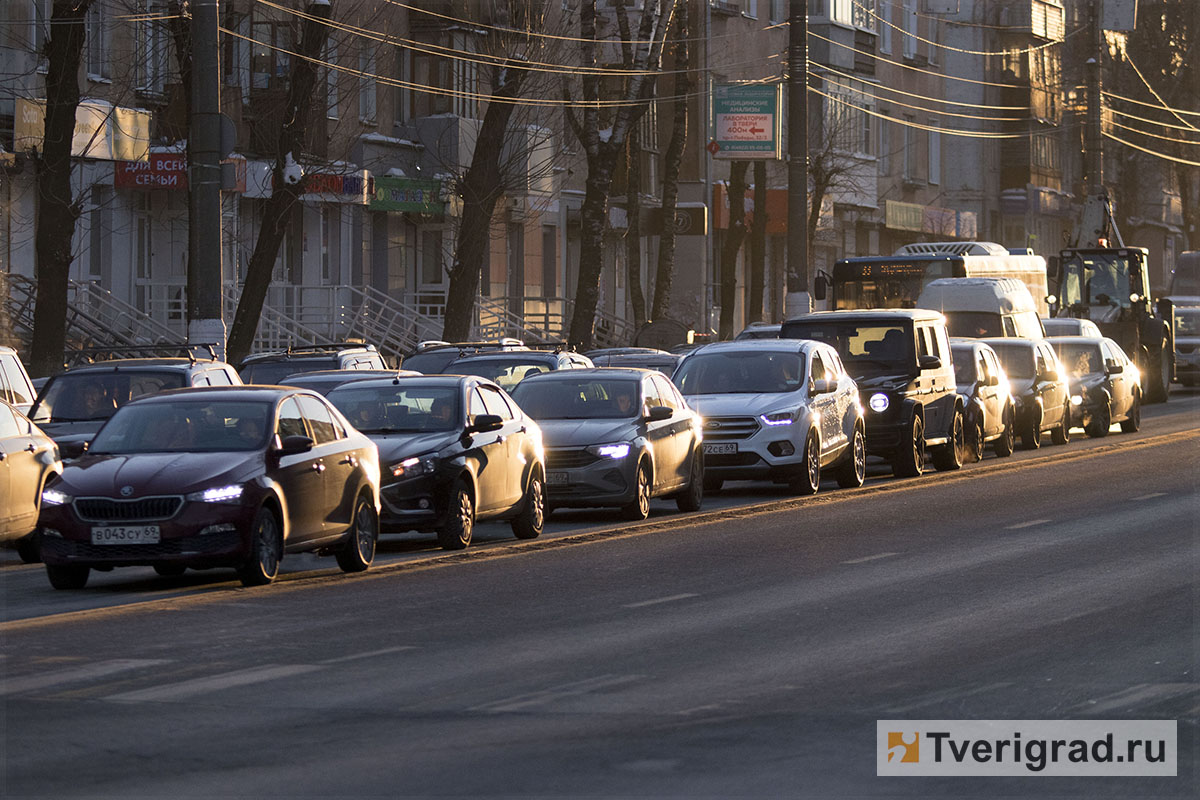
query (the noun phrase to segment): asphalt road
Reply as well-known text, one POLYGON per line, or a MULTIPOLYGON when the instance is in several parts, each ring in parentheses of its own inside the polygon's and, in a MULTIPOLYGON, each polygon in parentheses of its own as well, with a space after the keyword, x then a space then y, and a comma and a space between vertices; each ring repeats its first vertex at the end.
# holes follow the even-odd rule
POLYGON ((733 488, 690 517, 658 512, 649 524, 630 528, 602 515, 564 514, 542 540, 517 544, 498 526, 468 553, 444 557, 417 537, 389 543, 376 571, 345 578, 318 560, 299 565, 277 586, 245 591, 215 571, 173 580, 115 571, 81 593, 52 592, 39 568, 5 563, 2 658, 4 794, 144 796, 538 795, 549 796, 1196 796, 1200 686, 1197 680, 1197 451, 1200 398, 1190 393, 1148 410, 1142 433, 1084 440, 909 481, 875 478, 864 488, 787 501, 776 487, 733 488), (875 777, 876 719, 1179 719, 1179 777, 1153 779, 900 779, 875 777))

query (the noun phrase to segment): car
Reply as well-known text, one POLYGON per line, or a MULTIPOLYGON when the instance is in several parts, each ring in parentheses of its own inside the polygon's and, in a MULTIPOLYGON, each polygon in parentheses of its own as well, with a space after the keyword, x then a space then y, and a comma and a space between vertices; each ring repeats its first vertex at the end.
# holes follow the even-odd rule
POLYGON ((759 339, 780 338, 780 333, 782 325, 780 323, 752 322, 736 335, 735 340, 759 339))
POLYGON ((354 370, 340 369, 338 370, 323 370, 299 373, 285 377, 279 383, 283 385, 309 389, 323 395, 327 395, 333 389, 346 383, 371 379, 404 377, 422 374, 411 370, 380 370, 372 369, 354 370))
POLYGON ((555 350, 533 350, 481 353, 464 356, 453 361, 444 368, 443 374, 464 374, 475 375, 493 381, 505 390, 511 390, 525 378, 531 375, 557 370, 590 368, 594 366, 591 360, 580 354, 555 348, 555 350))
POLYGON ((1086 435, 1093 438, 1107 436, 1112 423, 1119 422, 1123 432, 1136 432, 1140 427, 1142 402, 1140 376, 1138 369, 1114 340, 1103 337, 1057 337, 1051 341, 1070 381, 1070 400, 1073 410, 1074 424, 1083 427, 1086 435))
POLYGON ((66 458, 78 455, 80 445, 90 440, 109 417, 119 408, 137 398, 171 389, 201 386, 240 386, 242 381, 232 366, 222 361, 193 358, 132 358, 104 361, 75 367, 51 377, 41 391, 29 413, 30 419, 57 442, 66 458))
POLYGON ((619 507, 627 520, 646 520, 652 497, 673 497, 680 511, 698 511, 703 501, 704 467, 701 420, 666 377, 651 369, 597 368, 548 372, 526 378, 514 389, 513 398, 542 428, 547 474, 547 503, 549 507, 619 507))
POLYGON ((1049 431, 1054 445, 1066 444, 1070 438, 1070 430, 1073 424, 1068 377, 1062 367, 1050 340, 1009 337, 982 339, 995 351, 1008 378, 1016 410, 1016 424, 1023 449, 1036 449, 1041 446, 1043 433, 1049 431))
POLYGON ((15 547, 22 561, 29 563, 38 561, 38 545, 35 533, 42 490, 49 480, 62 472, 62 464, 56 444, 14 406, 0 399, 0 542, 15 547))
POLYGON ((1041 318, 1041 322, 1045 332, 1046 337, 1071 336, 1101 337, 1102 333, 1096 324, 1088 319, 1081 319, 1061 317, 1041 318))
POLYGON ((331 391, 327 398, 379 447, 382 470, 382 503, 381 526, 383 533, 436 532, 439 544, 448 551, 469 547, 477 521, 491 519, 509 520, 515 537, 529 540, 541 535, 545 520, 545 464, 540 427, 494 383, 476 376, 436 375, 351 382, 331 391))
POLYGON ((1009 277, 951 277, 932 280, 922 289, 915 306, 941 312, 946 318, 948 331, 951 336, 964 338, 1007 337, 1044 338, 1045 334, 1038 313, 1038 306, 1029 289, 1021 280, 1009 277))
POLYGON ((521 351, 530 349, 518 339, 505 337, 495 341, 463 342, 428 341, 419 343, 415 351, 402 359, 401 365, 404 369, 426 374, 443 374, 447 365, 458 358, 475 353, 510 351, 517 350, 521 351))
POLYGON ((687 355, 672 378, 687 401, 704 418, 704 446, 706 487, 718 491, 726 479, 767 479, 787 484, 792 492, 806 495, 818 492, 823 471, 833 470, 841 487, 860 487, 865 479, 866 428, 856 386, 834 349, 823 343, 790 339, 766 339, 722 342, 706 345, 687 355))
POLYGON ((334 370, 388 370, 389 366, 374 345, 364 344, 360 342, 344 342, 292 348, 282 351, 254 354, 247 357, 240 364, 238 370, 244 384, 277 385, 285 378, 303 372, 334 370))
POLYGON ((272 583, 285 553, 306 552, 333 554, 343 572, 360 572, 372 565, 379 531, 379 457, 377 447, 317 393, 285 387, 246 386, 181 389, 135 400, 118 409, 99 431, 85 454, 67 465, 43 490, 40 516, 41 554, 51 585, 58 589, 84 588, 91 569, 149 565, 162 575, 179 575, 188 568, 234 567, 245 586, 272 583))
POLYGON ((933 465, 939 470, 959 470, 966 455, 964 407, 957 390, 945 317, 936 311, 921 309, 863 309, 814 312, 791 319, 783 323, 782 337, 818 340, 834 348, 857 387, 865 415, 867 454, 888 460, 896 477, 915 477, 924 473, 927 450, 932 450, 933 465))
POLYGON ((23 413, 28 413, 36 396, 34 386, 15 349, 5 346, 0 346, 0 400, 8 403, 23 413))
POLYGON ((669 377, 674 373, 682 359, 682 355, 647 348, 646 352, 620 353, 590 357, 596 367, 618 367, 648 369, 653 369, 669 377))
POLYGON ((965 410, 965 439, 969 460, 981 461, 986 444, 990 442, 996 457, 1011 456, 1015 446, 1016 424, 1015 406, 1012 398, 1008 379, 994 350, 988 344, 972 339, 952 339, 951 350, 957 389, 965 410))
POLYGON ((614 347, 597 349, 586 351, 584 355, 595 362, 598 357, 607 357, 620 355, 641 354, 653 354, 665 352, 656 348, 635 346, 630 346, 626 347, 614 347))
POLYGON ((1184 386, 1194 386, 1200 383, 1200 307, 1184 307, 1176 306, 1174 310, 1175 326, 1176 380, 1184 386))

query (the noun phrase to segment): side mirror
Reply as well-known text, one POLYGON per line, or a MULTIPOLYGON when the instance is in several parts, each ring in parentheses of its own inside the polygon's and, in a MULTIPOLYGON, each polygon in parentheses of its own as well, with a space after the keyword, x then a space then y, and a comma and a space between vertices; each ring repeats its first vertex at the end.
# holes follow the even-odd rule
POLYGON ((484 433, 499 430, 503 425, 503 421, 500 416, 491 414, 482 414, 475 417, 474 423, 465 429, 465 433, 484 433))
POLYGON ((932 369, 941 369, 942 363, 939 357, 931 355, 923 355, 918 358, 918 366, 921 370, 932 369))
POLYGON ((836 382, 826 378, 814 380, 811 385, 811 395, 820 395, 834 392, 838 386, 836 382))
POLYGON ((1000 383, 999 377, 995 375, 989 375, 985 381, 985 385, 990 386, 998 386, 1000 383))
POLYGON ((89 448, 90 443, 87 441, 74 441, 59 445, 59 451, 62 459, 73 459, 82 456, 89 448))
POLYGON ((814 291, 813 295, 816 300, 823 301, 826 299, 828 290, 828 279, 823 275, 819 275, 815 278, 814 285, 814 291))
POLYGON ((291 435, 284 438, 279 446, 277 453, 282 456, 295 455, 311 451, 314 443, 310 437, 301 435, 291 435))
POLYGON ((1040 375, 1041 380, 1053 382, 1058 381, 1059 375, 1056 370, 1048 370, 1040 375))
POLYGON ((649 409, 644 418, 649 421, 662 421, 671 418, 673 412, 671 408, 666 406, 654 406, 649 409))
POLYGON ((1120 363, 1114 359, 1110 359, 1105 362, 1105 374, 1109 376, 1122 373, 1123 369, 1120 363))

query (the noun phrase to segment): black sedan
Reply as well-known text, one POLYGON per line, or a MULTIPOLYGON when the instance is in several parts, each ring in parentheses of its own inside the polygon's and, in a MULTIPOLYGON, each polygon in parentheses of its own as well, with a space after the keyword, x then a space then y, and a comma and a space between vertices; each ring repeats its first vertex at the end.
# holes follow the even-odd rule
POLYGON ((1040 448, 1043 433, 1049 430, 1053 444, 1066 444, 1069 440, 1069 431, 1073 424, 1068 379, 1049 340, 1008 337, 977 340, 989 344, 999 357, 1003 368, 1009 379, 1016 410, 1016 424, 1024 449, 1040 448))
POLYGON ((966 440, 967 449, 973 460, 978 461, 982 458, 985 445, 990 442, 997 457, 1009 457, 1014 449, 1016 430, 1016 413, 1008 379, 994 350, 987 344, 977 339, 955 339, 950 342, 957 389, 965 410, 966 440))
POLYGON ((1075 424, 1081 425, 1088 436, 1094 438, 1106 436, 1112 423, 1119 422, 1123 432, 1136 432, 1140 426, 1142 402, 1139 371, 1117 343, 1110 339, 1101 337, 1056 337, 1051 340, 1070 379, 1070 395, 1074 413, 1075 424))
POLYGON ((378 533, 378 450, 318 394, 281 387, 208 388, 173 391, 134 401, 117 410, 96 435, 84 456, 71 463, 42 491, 41 554, 52 586, 61 589, 83 588, 92 569, 147 565, 164 575, 181 574, 186 568, 236 567, 244 585, 263 585, 275 579, 283 553, 309 551, 335 555, 343 572, 365 571, 373 561, 378 533))
POLYGON ((382 469, 382 530, 387 533, 411 531, 436 531, 440 545, 449 551, 469 546, 477 520, 509 519, 515 537, 529 540, 541 534, 545 517, 545 470, 540 428, 495 383, 475 376, 439 375, 353 382, 332 390, 327 398, 379 447, 382 469))
POLYGON ((22 560, 28 563, 38 560, 35 532, 42 490, 47 481, 63 471, 58 449, 52 440, 12 405, 0 400, 0 542, 15 546, 22 560))
POLYGON ((681 511, 698 511, 702 502, 704 481, 701 420, 668 379, 654 370, 600 368, 579 370, 563 370, 527 378, 514 390, 514 399, 541 425, 546 444, 548 501, 551 506, 619 506, 627 519, 640 520, 648 516, 651 497, 672 496, 681 511))

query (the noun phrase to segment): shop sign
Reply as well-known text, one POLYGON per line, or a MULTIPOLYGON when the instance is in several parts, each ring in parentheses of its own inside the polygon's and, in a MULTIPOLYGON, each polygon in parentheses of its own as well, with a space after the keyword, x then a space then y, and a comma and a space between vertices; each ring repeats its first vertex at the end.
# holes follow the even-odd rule
POLYGON ((134 189, 139 190, 162 189, 186 191, 188 187, 187 174, 187 159, 185 153, 155 153, 151 152, 146 161, 123 161, 116 165, 114 177, 114 186, 119 189, 134 189))
POLYGON ((898 201, 886 200, 885 205, 885 226, 891 229, 921 232, 923 228, 924 218, 924 207, 918 204, 906 203, 898 201))
MULTIPOLYGON (((106 160, 143 161, 148 157, 151 112, 142 110, 117 107, 102 101, 84 100, 77 106, 72 145, 72 156, 106 160)), ((14 110, 14 149, 20 153, 43 148, 46 102, 17 97, 14 110)))
POLYGON ((370 201, 370 210, 377 211, 407 212, 426 214, 443 214, 446 205, 441 196, 441 181, 429 179, 415 179, 392 176, 378 176, 373 179, 373 190, 370 201))
POLYGON ((779 159, 781 155, 781 83, 769 84, 730 84, 713 86, 713 139, 708 146, 709 152, 717 159, 779 159))

